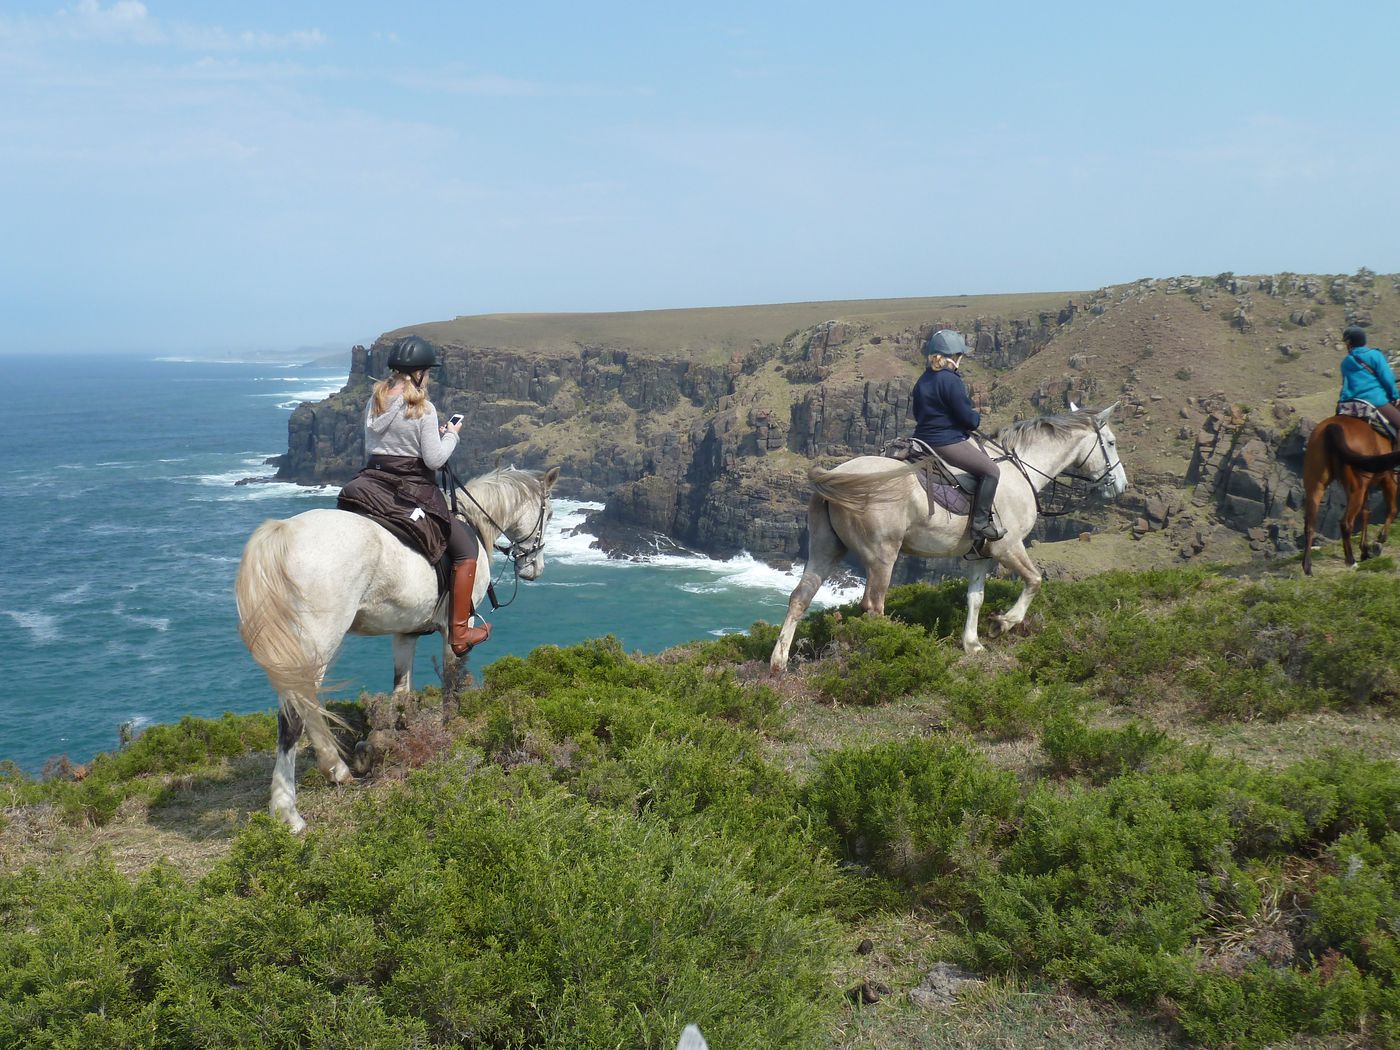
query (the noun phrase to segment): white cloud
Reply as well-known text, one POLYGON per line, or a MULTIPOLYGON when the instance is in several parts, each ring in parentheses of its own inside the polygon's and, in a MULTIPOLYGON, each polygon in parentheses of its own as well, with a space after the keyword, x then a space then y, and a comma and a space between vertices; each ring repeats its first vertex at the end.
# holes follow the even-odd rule
POLYGON ((162 20, 154 16, 141 0, 117 0, 105 5, 99 0, 79 0, 74 6, 60 9, 52 15, 0 17, 0 40, 30 43, 51 40, 93 41, 170 47, 187 50, 230 52, 235 51, 302 50, 318 48, 327 44, 327 37, 317 28, 280 33, 257 30, 230 30, 221 26, 162 20))

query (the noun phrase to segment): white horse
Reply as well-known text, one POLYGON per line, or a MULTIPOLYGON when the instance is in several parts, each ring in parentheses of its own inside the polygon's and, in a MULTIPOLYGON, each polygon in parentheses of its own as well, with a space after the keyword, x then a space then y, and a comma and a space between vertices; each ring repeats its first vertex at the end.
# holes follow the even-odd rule
MULTIPOLYGON (((351 775, 328 724, 328 713, 318 700, 318 689, 346 634, 393 635, 394 693, 410 691, 412 662, 418 634, 441 632, 445 670, 460 666, 448 643, 447 598, 439 599, 437 574, 426 559, 369 518, 336 509, 315 509, 287 519, 265 520, 247 541, 237 574, 236 594, 241 636, 279 694, 278 750, 272 778, 270 812, 297 832, 306 827, 295 802, 295 753, 304 728, 312 742, 320 769, 332 783, 345 783, 351 775)), ((497 538, 506 536, 518 576, 531 581, 544 570, 544 531, 552 513, 550 491, 559 474, 556 467, 546 472, 502 469, 471 480, 459 492, 459 507, 481 535, 478 564, 487 567, 497 538)), ((492 577, 489 571, 479 571, 476 578, 474 604, 479 608, 492 577)))
MULTIPOLYGON (((888 458, 861 455, 827 471, 815 467, 808 473, 816 489, 808 508, 809 556, 801 580, 791 595, 787 614, 769 662, 773 672, 785 670, 796 627, 820 587, 848 550, 854 553, 866 570, 867 583, 860 607, 867 612, 882 616, 895 560, 900 553, 921 557, 959 557, 974 549, 968 517, 929 503, 926 491, 916 476, 919 463, 892 464, 888 458)), ((995 439, 1009 455, 1001 463, 994 513, 1006 532, 1002 539, 986 543, 970 563, 966 621, 961 641, 966 652, 982 651, 977 629, 986 576, 993 560, 1017 572, 1025 583, 1012 609, 994 618, 994 634, 1019 625, 1040 586, 1042 576, 1023 545, 1038 516, 1038 492, 1059 475, 1070 473, 1089 481, 1103 497, 1119 496, 1127 487, 1127 477, 1117 453, 1117 441, 1107 422, 1117 403, 1099 412, 1075 409, 1068 414, 1031 419, 1000 430, 995 439)))

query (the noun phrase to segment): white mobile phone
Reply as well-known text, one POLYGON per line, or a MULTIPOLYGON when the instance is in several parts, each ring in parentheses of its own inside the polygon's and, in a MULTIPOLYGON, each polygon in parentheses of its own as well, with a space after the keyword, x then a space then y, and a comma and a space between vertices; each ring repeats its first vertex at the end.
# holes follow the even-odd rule
POLYGON ((455 413, 449 417, 448 424, 453 425, 461 423, 465 416, 461 413, 455 413))

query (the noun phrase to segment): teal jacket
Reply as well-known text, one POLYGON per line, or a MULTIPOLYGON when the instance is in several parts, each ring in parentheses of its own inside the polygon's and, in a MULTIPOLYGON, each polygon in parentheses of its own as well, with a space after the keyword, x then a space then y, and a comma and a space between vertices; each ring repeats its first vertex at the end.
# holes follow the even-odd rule
POLYGON ((1376 406, 1385 405, 1400 399, 1394 374, 1384 354, 1378 348, 1360 347, 1351 349, 1341 362, 1342 385, 1339 400, 1361 400, 1376 406))

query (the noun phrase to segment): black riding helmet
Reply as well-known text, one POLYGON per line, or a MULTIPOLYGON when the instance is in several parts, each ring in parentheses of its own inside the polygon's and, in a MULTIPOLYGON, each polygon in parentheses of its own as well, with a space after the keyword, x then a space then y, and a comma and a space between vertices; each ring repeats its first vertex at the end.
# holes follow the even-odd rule
POLYGON ((1367 346, 1367 335, 1365 329, 1360 326, 1354 325, 1346 327, 1342 334, 1344 343, 1350 348, 1355 348, 1367 346))
POLYGON ((933 333, 928 342, 926 349, 926 355, 939 354, 945 357, 953 357, 957 355, 970 355, 971 351, 963 338, 956 330, 944 329, 933 333))
POLYGON ((387 369, 405 374, 439 366, 438 349, 431 343, 418 335, 409 335, 398 340, 391 349, 387 361, 387 369))

